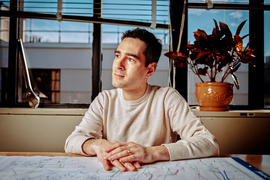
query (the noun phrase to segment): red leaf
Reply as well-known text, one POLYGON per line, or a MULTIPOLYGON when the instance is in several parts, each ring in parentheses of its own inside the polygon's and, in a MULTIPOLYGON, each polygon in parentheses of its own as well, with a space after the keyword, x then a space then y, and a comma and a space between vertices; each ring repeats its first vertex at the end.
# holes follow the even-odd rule
POLYGON ((207 35, 205 31, 198 29, 195 33, 194 31, 194 36, 197 41, 199 41, 200 37, 202 37, 207 40, 207 35))
POLYGON ((165 56, 171 59, 183 59, 188 57, 183 53, 179 52, 178 52, 168 52, 164 54, 165 56))
POLYGON ((239 25, 237 29, 236 34, 239 35, 243 27, 247 20, 244 21, 239 25))

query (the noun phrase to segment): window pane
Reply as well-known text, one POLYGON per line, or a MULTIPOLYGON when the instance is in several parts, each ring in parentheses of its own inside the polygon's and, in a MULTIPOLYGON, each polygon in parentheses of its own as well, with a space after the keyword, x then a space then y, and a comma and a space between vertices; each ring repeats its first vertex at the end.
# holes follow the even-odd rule
MULTIPOLYGON (((74 0, 64 0, 62 6, 62 13, 65 15, 87 16, 92 16, 93 14, 93 1, 91 0, 82 0, 79 2, 78 2, 74 0)), ((50 14, 55 14, 57 11, 58 4, 56 0, 52 1, 36 0, 26 0, 28 1, 24 1, 24 11, 34 12, 50 14)))
MULTIPOLYGON (((207 11, 209 10, 195 9, 189 9, 188 14, 188 41, 193 42, 195 41, 194 34, 192 33, 199 29, 204 30, 208 35, 212 33, 212 31, 215 25, 213 19, 215 19, 218 23, 221 22, 226 23, 229 27, 233 35, 234 35, 239 24, 243 21, 249 19, 248 11, 236 10, 213 10, 207 11)), ((234 85, 234 97, 230 105, 248 105, 248 65, 243 63, 235 74, 238 78, 240 83, 240 88, 241 89, 237 90, 234 85)), ((198 105, 195 94, 195 83, 200 82, 200 80, 189 68, 188 73, 188 103, 191 105, 198 105)), ((242 30, 239 36, 243 36, 249 33, 249 21, 247 21, 242 30)), ((231 76, 228 76, 225 81, 234 84, 231 76)), ((244 45, 245 46, 249 40, 246 37, 243 41, 244 45)), ((216 81, 218 82, 221 78, 221 73, 218 74, 216 81)), ((204 81, 209 81, 209 77, 203 77, 204 81)))
MULTIPOLYGON (((92 57, 92 44, 90 43, 92 35, 91 28, 93 24, 77 22, 60 22, 51 20, 31 19, 25 19, 25 37, 24 46, 29 68, 32 75, 32 83, 37 93, 40 91, 48 97, 46 98, 41 98, 41 106, 44 104, 88 104, 91 102, 92 82, 92 67, 91 63, 92 57)), ((22 98, 18 101, 22 103, 28 103, 25 99, 22 98)), ((25 91, 22 86, 22 97, 24 97, 25 91)))
POLYGON ((265 76, 265 82, 264 86, 265 90, 264 89, 265 95, 264 101, 265 107, 266 107, 270 108, 270 43, 269 45, 270 37, 270 32, 269 34, 270 29, 270 25, 269 21, 270 17, 270 11, 265 11, 264 16, 264 41, 265 65, 265 72, 264 78, 265 76))
POLYGON ((24 42, 59 42, 59 22, 57 21, 50 20, 32 19, 25 19, 25 28, 24 32, 25 36, 24 38, 24 42))
MULTIPOLYGON (((212 0, 213 3, 229 4, 248 4, 249 2, 249 0, 230 0, 226 1, 222 0, 212 0)), ((205 3, 205 0, 188 0, 189 3, 205 3)))
MULTIPOLYGON (((102 17, 108 19, 114 19, 128 21, 151 22, 152 20, 152 0, 136 0, 138 1, 130 0, 113 0, 115 1, 107 0, 103 0, 102 3, 102 17)), ((169 24, 168 9, 169 1, 159 0, 157 0, 156 5, 156 23, 162 24, 167 23, 165 24, 169 24)))
MULTIPOLYGON (((8 44, 9 38, 9 19, 10 18, 1 16, 0 19, 1 23, 0 21, 0 104, 4 104, 6 102, 7 92, 7 87, 8 69, 8 60, 9 42, 8 44)), ((1 6, 1 10, 7 10, 7 8, 3 6, 1 6)))
POLYGON ((264 0, 264 4, 267 5, 269 5, 270 4, 270 0, 264 0))

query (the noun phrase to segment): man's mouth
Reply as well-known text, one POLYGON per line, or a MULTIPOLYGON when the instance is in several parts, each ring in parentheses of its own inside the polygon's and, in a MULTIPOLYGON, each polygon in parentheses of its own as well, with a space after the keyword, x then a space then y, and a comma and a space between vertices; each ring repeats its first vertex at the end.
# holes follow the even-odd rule
POLYGON ((115 77, 122 78, 125 76, 123 73, 115 72, 114 75, 115 77))

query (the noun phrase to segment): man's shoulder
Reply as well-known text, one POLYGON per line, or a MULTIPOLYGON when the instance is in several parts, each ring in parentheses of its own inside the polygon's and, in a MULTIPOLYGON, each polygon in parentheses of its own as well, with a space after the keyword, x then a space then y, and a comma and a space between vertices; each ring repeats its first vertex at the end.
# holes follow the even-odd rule
POLYGON ((151 92, 154 96, 156 98, 160 99, 164 99, 166 101, 180 101, 178 100, 184 101, 184 99, 181 95, 175 88, 169 87, 155 86, 151 86, 151 92))
POLYGON ((153 91, 159 93, 167 93, 165 94, 170 93, 177 93, 179 92, 175 89, 171 87, 159 86, 155 85, 151 85, 151 91, 153 91))

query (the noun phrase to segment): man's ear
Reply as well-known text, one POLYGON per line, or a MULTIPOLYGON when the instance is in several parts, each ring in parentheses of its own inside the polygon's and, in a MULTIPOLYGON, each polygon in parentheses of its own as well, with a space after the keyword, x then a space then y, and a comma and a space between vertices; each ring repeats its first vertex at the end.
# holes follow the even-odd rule
POLYGON ((156 69, 157 64, 158 63, 154 62, 152 63, 147 66, 148 70, 147 75, 146 73, 147 78, 151 77, 154 73, 156 69))

